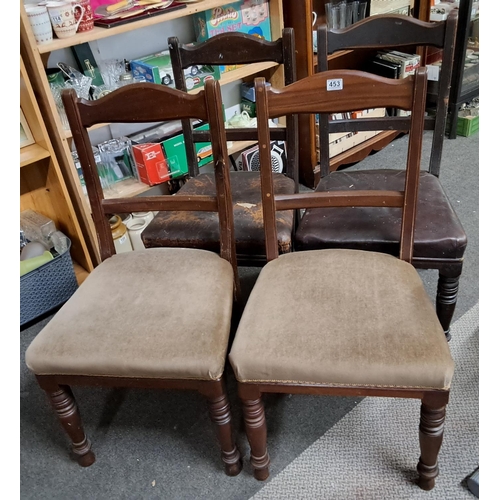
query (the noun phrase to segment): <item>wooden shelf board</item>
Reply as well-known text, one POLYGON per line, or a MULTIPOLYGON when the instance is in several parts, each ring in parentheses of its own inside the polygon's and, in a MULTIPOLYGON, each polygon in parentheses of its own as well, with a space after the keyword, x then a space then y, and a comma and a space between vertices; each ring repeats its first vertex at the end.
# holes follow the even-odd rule
MULTIPOLYGON (((93 126, 88 129, 90 131, 99 129, 105 126, 109 125, 109 123, 101 123, 93 126)), ((72 133, 70 129, 66 129, 68 130, 65 130, 65 136, 66 138, 70 138, 72 137, 72 133)))
POLYGON ((258 143, 256 142, 258 141, 234 141, 232 145, 228 148, 228 155, 232 155, 245 149, 258 143))
POLYGON ((20 149, 20 167, 24 167, 42 159, 50 157, 50 153, 48 150, 37 144, 33 144, 20 149))
MULTIPOLYGON (((342 51, 337 51, 333 53, 328 55, 327 58, 328 61, 345 56, 354 51, 350 50, 340 50, 342 51)), ((317 56, 316 53, 313 57, 313 64, 315 68, 317 65, 317 56)))
MULTIPOLYGON (((263 71, 279 65, 275 62, 264 62, 262 63, 255 63, 249 64, 222 74, 221 78, 219 81, 221 86, 236 81, 263 71)), ((191 94, 195 94, 201 91, 203 87, 200 87, 187 92, 191 94)))
POLYGON ((73 266, 78 284, 80 286, 84 281, 90 273, 77 263, 77 262, 73 261, 73 266))
POLYGON ((184 8, 151 17, 147 19, 140 20, 111 28, 106 28, 94 27, 91 31, 80 33, 66 39, 54 39, 52 42, 36 46, 40 54, 46 53, 84 43, 109 37, 172 20, 187 16, 213 8, 227 4, 229 0, 204 0, 197 3, 189 4, 184 8))
POLYGON ((104 195, 105 199, 114 198, 133 197, 145 192, 153 187, 139 181, 134 178, 130 178, 116 183, 109 189, 104 190, 104 195))

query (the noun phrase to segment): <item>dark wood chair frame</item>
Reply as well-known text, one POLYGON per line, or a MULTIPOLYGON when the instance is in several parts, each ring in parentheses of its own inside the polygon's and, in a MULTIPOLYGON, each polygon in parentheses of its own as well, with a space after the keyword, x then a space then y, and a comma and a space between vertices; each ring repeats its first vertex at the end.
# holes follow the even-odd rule
MULTIPOLYGON (((418 47, 433 46, 443 50, 442 65, 439 82, 435 116, 425 116, 425 130, 434 130, 428 171, 435 177, 439 177, 446 123, 458 19, 457 10, 452 10, 445 22, 426 22, 406 16, 398 15, 387 15, 370 17, 343 30, 330 30, 324 25, 318 27, 318 72, 328 70, 328 60, 327 55, 340 50, 369 49, 379 49, 403 47, 418 47)), ((463 266, 463 259, 453 259, 416 257, 412 259, 412 264, 418 269, 437 269, 439 273, 436 298, 436 309, 447 339, 451 340, 450 327, 458 296, 459 281, 463 266)), ((350 132, 354 126, 359 130, 369 130, 365 128, 360 128, 346 120, 328 121, 328 114, 319 116, 320 158, 320 178, 329 175, 328 134, 338 132, 350 132)), ((392 130, 407 132, 410 122, 409 117, 399 117, 391 123, 392 130)), ((373 123, 379 122, 381 130, 386 125, 385 118, 373 118, 373 123)))
MULTIPOLYGON (((274 62, 278 65, 282 65, 284 72, 284 84, 288 85, 296 80, 296 67, 294 29, 285 27, 282 31, 282 37, 274 41, 267 41, 252 35, 234 32, 220 34, 196 45, 180 44, 177 37, 169 37, 168 43, 174 77, 175 87, 180 90, 187 92, 184 69, 194 65, 237 65, 264 62, 274 62)), ((186 148, 190 176, 195 178, 199 173, 198 162, 194 146, 195 142, 204 142, 208 140, 209 132, 193 130, 191 120, 182 120, 182 126, 186 148)), ((271 130, 271 139, 284 141, 294 145, 298 142, 298 130, 296 117, 287 117, 286 128, 280 127, 271 130), (297 139, 292 142, 293 137, 297 139)), ((228 141, 257 141, 257 128, 238 128, 236 129, 226 129, 226 136, 228 141)), ((297 148, 290 148, 287 155, 287 164, 285 174, 295 181, 296 190, 298 191, 297 148)))
MULTIPOLYGON (((169 37, 168 42, 176 88, 187 93, 184 69, 194 65, 236 65, 263 62, 273 62, 283 67, 285 85, 295 81, 296 71, 294 30, 286 27, 282 32, 282 37, 274 41, 267 41, 251 35, 235 32, 220 34, 196 45, 180 44, 177 37, 169 37)), ((286 141, 287 147, 287 156, 286 169, 282 174, 294 180, 294 191, 298 192, 298 126, 297 117, 286 117, 286 127, 280 126, 272 129, 271 136, 272 140, 286 141)), ((189 169, 188 176, 192 178, 199 175, 198 159, 195 150, 195 142, 208 142, 211 132, 193 129, 192 119, 183 119, 182 124, 187 158, 189 169)), ((266 262, 264 253, 238 248, 237 259, 239 265, 260 267, 266 262)), ((236 141, 257 141, 257 128, 227 128, 226 133, 227 140, 236 141)), ((146 234, 146 246, 162 246, 163 236, 160 229, 158 232, 150 227, 146 234)), ((293 244, 294 232, 298 222, 298 214, 294 212, 291 230, 291 248, 293 244)), ((233 184, 233 192, 237 187, 233 184)))
MULTIPOLYGON (((277 210, 287 210, 291 208, 360 206, 387 206, 402 207, 402 220, 400 250, 400 259, 411 263, 418 190, 427 81, 425 68, 418 68, 415 77, 403 80, 391 80, 353 70, 335 70, 317 74, 302 80, 280 91, 267 88, 263 79, 256 80, 258 125, 261 154, 261 182, 268 262, 278 257, 275 218, 277 210), (347 191, 302 193, 291 195, 274 195, 271 173, 270 155, 265 152, 270 137, 266 119, 290 113, 310 113, 343 112, 359 109, 359 105, 364 108, 393 107, 412 111, 409 127, 410 133, 405 188, 404 192, 394 191, 347 191), (326 90, 326 80, 343 78, 344 89, 341 96, 326 90)), ((442 442, 445 410, 449 397, 449 390, 421 389, 398 387, 312 385, 284 382, 238 382, 238 391, 242 402, 246 431, 251 449, 251 461, 256 479, 265 480, 269 474, 269 456, 267 450, 267 433, 262 394, 268 393, 415 398, 422 400, 419 432, 421 453, 417 468, 419 476, 419 486, 427 491, 433 488, 438 474, 437 456, 442 442)), ((381 125, 387 125, 398 118, 391 118, 386 121, 367 119, 354 120, 363 129, 380 130, 381 125)))
MULTIPOLYGON (((198 95, 190 95, 155 84, 145 83, 136 84, 119 89, 97 101, 80 100, 73 89, 63 91, 62 97, 83 170, 103 261, 115 253, 114 246, 107 215, 124 212, 158 210, 217 211, 220 219, 221 243, 221 256, 232 264, 235 271, 235 291, 239 289, 236 269, 234 239, 232 234, 233 220, 226 145, 219 83, 212 80, 198 95), (99 123, 147 123, 182 119, 190 116, 210 122, 215 168, 217 196, 154 196, 127 198, 104 199, 93 156, 87 128, 99 123)), ((166 379, 61 375, 37 375, 37 382, 46 392, 62 426, 72 441, 72 448, 81 466, 89 466, 96 460, 89 441, 85 434, 77 406, 70 386, 85 386, 189 390, 198 392, 207 398, 211 420, 215 424, 226 474, 237 475, 241 469, 240 454, 233 439, 230 408, 223 379, 211 381, 166 379)))

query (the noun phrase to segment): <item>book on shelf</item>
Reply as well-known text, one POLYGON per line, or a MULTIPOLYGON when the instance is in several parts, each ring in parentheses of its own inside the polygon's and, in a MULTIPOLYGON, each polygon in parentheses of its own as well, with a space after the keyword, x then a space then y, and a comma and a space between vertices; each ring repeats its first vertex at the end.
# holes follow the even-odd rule
MULTIPOLYGON (((411 54, 393 50, 378 51, 373 58, 366 63, 365 70, 387 78, 402 79, 414 74, 416 70, 420 65, 420 56, 417 54, 411 54)), ((388 109, 388 116, 409 116, 410 112, 405 110, 388 109)))
MULTIPOLYGON (((361 131, 357 132, 349 132, 329 133, 329 157, 331 158, 377 135, 381 131, 361 131)), ((373 108, 371 109, 367 109, 344 113, 336 113, 329 116, 329 120, 336 120, 358 118, 367 118, 384 117, 386 114, 386 108, 373 108)), ((319 135, 318 124, 316 124, 317 155, 319 160, 319 135)))

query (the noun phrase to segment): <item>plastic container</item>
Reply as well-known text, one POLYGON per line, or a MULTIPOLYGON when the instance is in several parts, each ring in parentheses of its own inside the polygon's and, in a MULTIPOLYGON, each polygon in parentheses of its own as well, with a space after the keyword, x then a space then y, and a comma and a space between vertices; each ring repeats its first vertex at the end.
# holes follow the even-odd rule
POLYGON ((68 238, 67 245, 67 250, 63 254, 54 256, 52 260, 32 271, 26 274, 20 278, 20 322, 21 326, 61 305, 68 300, 77 289, 78 285, 76 278, 70 253, 71 242, 68 238))

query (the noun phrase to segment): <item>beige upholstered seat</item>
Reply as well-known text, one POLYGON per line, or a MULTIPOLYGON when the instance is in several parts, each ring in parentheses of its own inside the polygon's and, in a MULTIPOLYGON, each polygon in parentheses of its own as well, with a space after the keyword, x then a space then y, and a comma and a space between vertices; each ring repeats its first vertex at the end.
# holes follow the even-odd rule
POLYGON ((431 302, 420 278, 413 266, 392 256, 380 253, 341 249, 298 252, 280 256, 264 267, 250 295, 229 356, 239 382, 283 382, 311 384, 401 387, 447 389, 451 382, 454 366, 447 343, 431 302))
POLYGON ((29 368, 38 375, 51 375, 55 374, 124 377, 218 380, 223 373, 229 333, 233 296, 233 270, 229 262, 214 253, 203 250, 159 248, 114 255, 100 264, 30 345, 26 354, 26 361, 29 368))
MULTIPOLYGON (((269 475, 270 458, 267 449, 267 432, 262 395, 268 393, 414 398, 421 400, 419 433, 420 457, 417 467, 419 488, 431 490, 439 471, 437 458, 443 437, 445 415, 454 366, 441 324, 416 269, 411 265, 413 253, 427 84, 426 68, 418 68, 413 78, 394 80, 354 70, 331 70, 317 73, 278 90, 268 86, 262 77, 255 80, 262 196, 267 260, 251 293, 236 332, 229 358, 236 375, 255 478, 264 481, 269 475), (399 188, 355 188, 349 184, 344 190, 276 195, 273 188, 268 120, 297 113, 316 114, 348 113, 355 110, 394 106, 411 112, 406 125, 400 116, 378 119, 355 119, 333 120, 350 131, 379 130, 409 130, 405 183, 399 188), (275 220, 277 212, 293 209, 319 209, 324 207, 333 211, 353 207, 392 207, 399 215, 399 258, 373 250, 342 248, 300 251, 279 255, 275 220)), ((390 15, 387 22, 398 23, 390 15)))
POLYGON ((226 138, 224 134, 220 85, 212 79, 195 95, 149 83, 138 83, 120 88, 95 102, 79 98, 74 89, 64 89, 61 94, 85 180, 99 248, 99 262, 76 292, 36 337, 27 350, 25 359, 48 398, 72 444, 71 449, 81 466, 88 467, 94 463, 95 456, 84 430, 72 389, 76 385, 117 388, 194 390, 207 400, 210 417, 215 425, 225 473, 230 476, 238 475, 242 468, 241 457, 233 436, 230 407, 224 382, 224 369, 230 330, 233 302, 239 291, 226 138), (98 124, 113 123, 148 123, 176 121, 184 118, 206 121, 210 127, 215 185, 214 195, 150 195, 142 197, 104 198, 88 129, 98 124), (220 246, 217 253, 200 249, 178 248, 156 248, 116 254, 109 217, 118 214, 160 210, 191 212, 198 211, 218 212, 220 246))

